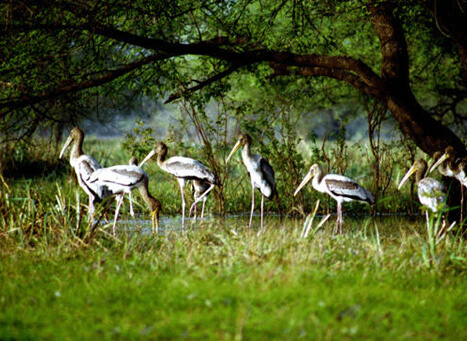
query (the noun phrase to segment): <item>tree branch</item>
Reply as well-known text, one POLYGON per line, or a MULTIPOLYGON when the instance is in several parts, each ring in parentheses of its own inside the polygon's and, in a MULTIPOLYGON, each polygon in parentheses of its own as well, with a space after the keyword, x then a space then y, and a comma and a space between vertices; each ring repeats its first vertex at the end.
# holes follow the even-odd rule
POLYGON ((170 58, 172 56, 165 54, 163 55, 159 54, 156 54, 146 57, 117 69, 112 70, 101 76, 83 81, 83 82, 59 87, 44 93, 36 95, 31 95, 25 94, 19 97, 2 101, 0 101, 0 115, 5 113, 4 109, 18 109, 41 102, 41 101, 54 99, 68 93, 72 93, 106 84, 146 64, 152 63, 159 60, 170 58))
POLYGON ((180 92, 174 93, 170 95, 168 99, 163 104, 167 104, 172 102, 186 94, 192 92, 196 91, 217 81, 222 79, 236 71, 240 66, 241 65, 234 65, 232 66, 226 70, 215 75, 203 81, 198 83, 199 84, 193 87, 189 88, 188 88, 180 92))

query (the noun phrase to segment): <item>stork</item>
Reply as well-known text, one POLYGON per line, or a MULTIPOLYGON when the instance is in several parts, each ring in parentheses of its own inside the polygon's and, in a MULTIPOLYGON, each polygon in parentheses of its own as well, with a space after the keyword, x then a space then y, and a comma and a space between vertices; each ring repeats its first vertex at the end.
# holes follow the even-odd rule
POLYGON ((430 169, 430 173, 437 168, 440 174, 447 177, 453 177, 457 179, 461 185, 461 201, 460 205, 461 209, 460 214, 460 220, 462 223, 463 217, 464 195, 464 191, 463 187, 466 186, 467 188, 467 159, 465 158, 459 159, 455 150, 453 146, 448 146, 445 150, 444 154, 438 151, 433 154, 433 158, 434 162, 430 169))
POLYGON ((91 218, 95 211, 95 207, 94 203, 96 200, 100 201, 109 195, 95 183, 90 183, 87 181, 93 172, 102 167, 96 159, 83 153, 82 147, 84 138, 84 132, 79 127, 75 127, 70 132, 70 134, 65 143, 61 151, 59 158, 61 159, 68 147, 73 143, 73 146, 70 155, 70 163, 76 174, 80 187, 85 191, 89 198, 89 207, 88 212, 91 218))
MULTIPOLYGON (((193 180, 191 184, 192 193, 193 193, 195 201, 199 201, 198 198, 199 198, 210 188, 210 184, 208 182, 201 180, 193 180)), ((207 198, 205 195, 202 199, 203 201, 201 215, 201 221, 203 221, 204 217, 205 206, 207 198)), ((194 218, 196 222, 197 212, 197 203, 194 207, 194 218)))
POLYGON ((131 191, 137 188, 150 211, 152 215, 152 228, 158 232, 159 226, 159 215, 161 207, 161 203, 150 194, 148 187, 149 178, 146 172, 139 167, 134 165, 118 165, 110 167, 98 169, 92 173, 87 181, 92 184, 105 189, 112 195, 117 196, 117 204, 113 228, 113 234, 116 235, 116 224, 121 206, 123 202, 125 194, 128 193, 130 197, 130 212, 133 217, 135 217, 131 201, 131 191))
POLYGON ((217 177, 204 165, 200 162, 191 158, 179 156, 174 156, 166 159, 168 148, 163 142, 156 142, 154 148, 139 165, 141 166, 156 154, 158 166, 164 171, 171 174, 176 177, 179 184, 182 200, 182 229, 184 229, 185 223, 185 210, 186 204, 184 192, 184 188, 186 180, 193 180, 204 181, 208 183, 209 187, 202 195, 197 198, 190 208, 190 212, 200 200, 204 199, 214 187, 214 186, 219 184, 217 177))
MULTIPOLYGON (((421 158, 416 160, 399 183, 398 188, 399 190, 406 181, 412 174, 416 173, 416 183, 418 187, 418 197, 421 204, 425 206, 434 213, 438 212, 442 207, 445 201, 446 192, 445 192, 444 185, 439 181, 429 177, 425 177, 428 169, 426 161, 421 158)), ((426 212, 427 228, 429 227, 429 220, 428 209, 426 212)))
POLYGON ((325 175, 320 165, 316 163, 311 166, 309 171, 304 178, 294 193, 294 197, 311 179, 313 188, 318 191, 329 194, 337 203, 337 223, 334 232, 337 233, 342 233, 342 226, 343 222, 342 211, 342 206, 343 202, 356 201, 366 202, 373 205, 375 201, 371 192, 361 186, 353 180, 342 175, 334 174, 329 174, 325 175))
POLYGON ((252 193, 252 200, 249 224, 249 228, 251 228, 254 210, 255 196, 255 188, 259 189, 261 193, 261 209, 260 213, 261 225, 261 233, 263 230, 263 214, 264 198, 273 199, 277 194, 274 170, 267 160, 260 155, 251 153, 251 149, 252 139, 250 135, 246 134, 242 134, 228 156, 226 163, 227 163, 239 148, 243 147, 241 154, 243 162, 250 176, 252 193))

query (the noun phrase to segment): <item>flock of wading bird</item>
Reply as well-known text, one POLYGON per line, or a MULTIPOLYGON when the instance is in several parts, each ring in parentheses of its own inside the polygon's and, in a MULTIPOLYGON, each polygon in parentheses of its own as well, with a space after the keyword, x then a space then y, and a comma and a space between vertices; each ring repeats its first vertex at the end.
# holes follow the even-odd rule
MULTIPOLYGON (((80 128, 74 127, 60 153, 60 159, 69 146, 74 143, 70 154, 70 163, 76 174, 79 184, 89 197, 89 207, 88 212, 91 220, 95 211, 95 202, 100 202, 105 198, 115 196, 117 203, 113 227, 113 232, 115 236, 118 215, 126 193, 129 195, 130 215, 134 217, 131 193, 133 189, 138 189, 152 216, 152 229, 158 231, 161 203, 151 195, 148 189, 149 176, 141 167, 155 156, 158 164, 162 170, 175 176, 179 184, 182 200, 182 230, 185 225, 185 212, 186 204, 184 189, 186 181, 191 180, 195 202, 190 207, 189 216, 194 212, 195 220, 197 203, 203 201, 201 219, 203 219, 207 195, 215 186, 220 184, 218 178, 202 163, 191 158, 179 156, 167 157, 168 147, 162 142, 157 142, 152 150, 138 166, 135 156, 131 159, 128 165, 120 165, 104 168, 92 157, 84 154, 82 149, 84 134, 80 128)), ((354 200, 374 204, 374 197, 370 192, 348 177, 336 174, 325 174, 319 164, 313 164, 295 192, 294 197, 311 179, 313 188, 318 191, 329 194, 337 203, 337 221, 334 233, 342 233, 342 203, 354 200)), ((226 161, 230 160, 237 150, 243 147, 241 154, 243 162, 248 171, 251 182, 252 198, 249 226, 251 228, 254 209, 255 187, 261 191, 261 233, 263 229, 263 214, 264 198, 273 199, 277 194, 274 171, 268 161, 260 155, 251 153, 252 138, 247 134, 242 134, 230 153, 226 161)), ((438 212, 444 206, 446 194, 443 184, 435 179, 427 177, 428 167, 426 160, 417 159, 402 179, 398 187, 399 189, 412 174, 416 174, 419 202, 433 212, 438 212)), ((458 159, 454 148, 448 146, 444 153, 436 152, 430 172, 437 168, 442 175, 457 178, 463 186, 467 186, 467 159, 458 159)), ((428 223, 428 211, 426 213, 428 223)))

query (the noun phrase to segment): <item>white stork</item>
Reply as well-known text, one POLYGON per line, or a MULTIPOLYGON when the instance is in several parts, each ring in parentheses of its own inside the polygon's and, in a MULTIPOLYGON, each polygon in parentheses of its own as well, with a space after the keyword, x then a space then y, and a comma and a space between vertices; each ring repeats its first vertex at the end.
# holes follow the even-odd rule
POLYGON ((247 134, 242 134, 230 153, 226 161, 226 164, 239 148, 243 147, 241 154, 243 162, 250 176, 252 192, 252 199, 249 228, 251 228, 254 210, 255 196, 255 188, 259 189, 261 193, 261 209, 260 213, 261 225, 260 233, 263 229, 263 214, 264 198, 273 199, 275 195, 277 195, 274 170, 267 160, 260 155, 251 153, 251 148, 252 138, 247 134))
MULTIPOLYGON (((427 164, 425 160, 420 158, 421 159, 416 160, 407 172, 398 185, 399 190, 405 182, 412 174, 416 173, 416 182, 418 186, 418 197, 421 204, 426 206, 433 212, 437 212, 442 206, 445 200, 446 193, 445 195, 444 185, 440 182, 434 179, 429 177, 425 177, 427 170, 427 164)), ((428 210, 426 213, 427 223, 428 225, 428 210)))
POLYGON ((100 201, 109 195, 101 190, 97 184, 90 183, 87 181, 92 173, 98 169, 102 168, 100 164, 94 158, 83 153, 82 147, 84 138, 84 132, 79 127, 75 127, 70 132, 70 134, 65 143, 61 151, 59 158, 61 159, 67 148, 73 143, 73 146, 70 155, 70 163, 76 174, 80 186, 87 194, 89 198, 89 208, 88 212, 91 218, 95 211, 95 206, 94 204, 95 200, 100 201))
MULTIPOLYGON (((208 182, 201 180, 193 180, 191 184, 191 186, 192 192, 194 196, 195 202, 199 201, 198 199, 210 188, 210 184, 208 182)), ((204 217, 205 206, 207 198, 207 195, 202 198, 203 201, 201 215, 201 221, 203 221, 204 217)), ((196 222, 197 212, 197 203, 194 207, 194 219, 196 222)), ((191 211, 190 214, 191 216, 191 211)))
POLYGON ((146 172, 136 165, 119 165, 105 168, 101 168, 93 172, 87 181, 91 184, 93 184, 108 191, 112 195, 117 195, 117 205, 113 227, 113 234, 116 235, 116 224, 121 206, 123 202, 125 194, 128 193, 130 197, 130 211, 133 218, 134 214, 131 199, 131 191, 137 188, 150 211, 152 215, 152 227, 158 231, 159 225, 159 214, 161 207, 161 203, 150 194, 148 188, 148 184, 149 178, 146 172))
POLYGON ((454 177, 460 182, 461 186, 461 203, 460 220, 462 223, 463 217, 464 195, 464 191, 463 186, 467 187, 467 159, 463 158, 461 159, 457 158, 457 153, 453 146, 448 146, 445 150, 444 154, 438 151, 433 154, 433 158, 434 162, 430 169, 430 173, 437 168, 440 174, 447 177, 454 177))
POLYGON ((219 184, 217 177, 205 166, 200 162, 191 158, 179 156, 174 156, 166 159, 168 148, 163 142, 156 142, 154 149, 152 150, 140 164, 141 166, 155 155, 156 155, 159 167, 166 172, 171 174, 176 177, 179 184, 182 198, 182 229, 184 229, 185 223, 185 210, 186 204, 184 192, 184 185, 187 180, 195 180, 204 181, 209 184, 209 188, 199 197, 195 201, 191 207, 190 212, 199 201, 205 197, 214 187, 214 186, 219 184))
POLYGON ((320 192, 327 193, 337 202, 337 221, 335 233, 342 233, 342 226, 343 222, 342 211, 342 206, 343 202, 356 201, 366 202, 370 204, 374 204, 374 198, 372 194, 353 180, 344 176, 336 174, 330 174, 324 175, 322 168, 319 164, 313 164, 308 172, 294 193, 294 197, 312 178, 312 184, 313 188, 320 192))

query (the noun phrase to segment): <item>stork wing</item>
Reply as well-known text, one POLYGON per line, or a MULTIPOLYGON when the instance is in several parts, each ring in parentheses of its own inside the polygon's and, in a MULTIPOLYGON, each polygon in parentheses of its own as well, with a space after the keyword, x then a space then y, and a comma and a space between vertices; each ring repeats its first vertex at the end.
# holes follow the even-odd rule
POLYGON ((117 184, 123 186, 133 186, 142 181, 146 174, 141 168, 133 165, 118 165, 111 167, 98 169, 91 175, 90 182, 97 182, 101 184, 117 184))
POLYGON ((269 185, 273 190, 273 195, 276 193, 275 176, 274 170, 267 160, 265 158, 261 157, 260 161, 260 165, 261 173, 263 174, 264 178, 269 185))
POLYGON ((205 166, 200 162, 191 158, 183 157, 172 157, 164 162, 162 167, 166 171, 170 173, 179 178, 204 180, 210 183, 217 183, 217 180, 214 174, 205 166))
POLYGON ((374 199, 371 193, 351 179, 343 176, 333 177, 325 178, 325 182, 327 187, 332 194, 339 197, 343 197, 354 200, 365 201, 370 203, 374 203, 374 199))

